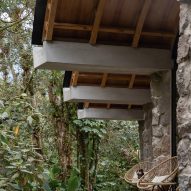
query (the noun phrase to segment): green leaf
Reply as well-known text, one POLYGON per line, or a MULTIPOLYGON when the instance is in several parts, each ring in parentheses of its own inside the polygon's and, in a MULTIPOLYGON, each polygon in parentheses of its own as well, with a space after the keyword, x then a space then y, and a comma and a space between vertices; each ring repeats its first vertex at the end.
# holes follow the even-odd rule
POLYGON ((107 132, 105 129, 101 128, 100 131, 104 134, 108 133, 107 132))
POLYGON ((22 93, 21 96, 23 97, 27 97, 27 94, 26 93, 22 93))
POLYGON ((55 175, 61 172, 61 169, 56 165, 54 165, 51 171, 53 171, 51 172, 55 175))
POLYGON ((21 190, 21 188, 16 184, 9 183, 10 186, 16 190, 21 190))
POLYGON ((7 112, 3 112, 1 116, 2 119, 5 119, 9 117, 8 113, 7 112))
POLYGON ((5 180, 1 180, 0 183, 0 187, 2 187, 6 186, 6 182, 7 183, 5 180))
POLYGON ((52 191, 50 187, 48 182, 46 181, 43 186, 43 189, 46 191, 52 191))
POLYGON ((3 108, 4 107, 4 103, 1 99, 0 101, 0 108, 3 108))
POLYGON ((81 120, 74 120, 73 123, 78 126, 81 127, 82 127, 83 124, 81 120))
POLYGON ((33 119, 30 115, 29 117, 28 115, 27 120, 30 126, 31 124, 32 126, 33 119))
POLYGON ((80 187, 80 179, 77 175, 76 172, 73 171, 68 181, 68 187, 67 191, 78 191, 80 187))
POLYGON ((12 181, 19 177, 19 173, 15 173, 11 178, 11 182, 12 181))
POLYGON ((22 172, 29 174, 33 174, 33 173, 27 170, 21 169, 21 173, 22 172))
POLYGON ((91 132, 93 130, 89 127, 84 127, 80 130, 86 132, 91 132))

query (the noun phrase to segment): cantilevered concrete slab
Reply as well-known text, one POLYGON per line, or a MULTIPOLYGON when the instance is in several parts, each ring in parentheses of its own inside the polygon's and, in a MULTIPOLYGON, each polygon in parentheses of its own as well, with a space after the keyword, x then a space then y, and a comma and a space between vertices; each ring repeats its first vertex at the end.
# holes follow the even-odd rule
POLYGON ((169 50, 156 49, 146 48, 140 48, 136 49, 131 47, 123 46, 102 45, 92 46, 90 44, 84 43, 56 41, 49 42, 45 41, 43 44, 43 47, 34 47, 33 50, 34 65, 36 69, 37 68, 56 70, 82 71, 87 72, 125 73, 148 74, 158 71, 169 70, 172 66, 171 59, 171 55, 169 50))
POLYGON ((81 119, 95 119, 112 120, 144 120, 144 112, 143 110, 125 109, 108 109, 90 108, 86 108, 84 109, 78 110, 78 118, 81 119))
POLYGON ((79 86, 75 87, 71 86, 70 88, 64 88, 64 101, 82 102, 101 103, 125 104, 138 105, 142 105, 151 102, 150 90, 142 89, 137 89, 119 88, 105 87, 107 88, 88 86, 79 86))

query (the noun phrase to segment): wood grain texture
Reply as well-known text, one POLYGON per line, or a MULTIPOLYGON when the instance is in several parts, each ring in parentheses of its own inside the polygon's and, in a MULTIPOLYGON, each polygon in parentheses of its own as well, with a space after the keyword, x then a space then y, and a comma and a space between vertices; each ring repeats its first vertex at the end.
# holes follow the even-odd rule
POLYGON ((102 79, 101 83, 101 87, 105 87, 106 85, 108 74, 109 73, 104 73, 102 79))
POLYGON ((140 37, 141 35, 142 30, 144 23, 145 20, 147 15, 152 2, 152 0, 145 0, 144 4, 139 17, 136 28, 135 34, 133 40, 132 46, 136 48, 138 46, 140 37))
POLYGON ((75 86, 73 87, 77 86, 78 79, 79 75, 79 72, 78 71, 74 71, 72 75, 72 86, 75 86))
POLYGON ((58 0, 49 0, 47 5, 46 14, 45 18, 46 18, 45 24, 44 27, 44 40, 52 40, 54 25, 54 24, 56 13, 57 8, 58 0))
POLYGON ((85 102, 84 104, 84 108, 89 108, 90 103, 89 102, 85 102))
MULTIPOLYGON (((66 23, 54 23, 54 29, 70 30, 79 31, 92 31, 93 26, 91 25, 74 24, 66 23)), ((108 27, 100 26, 98 30, 98 32, 112 33, 117 34, 126 34, 133 35, 135 34, 135 30, 126 28, 118 27, 108 27)), ((174 38, 176 35, 174 33, 170 32, 150 31, 142 31, 141 35, 144 36, 159 37, 170 38, 174 38)))
MULTIPOLYGON (((129 86, 130 89, 134 88, 133 87, 133 83, 134 85, 136 75, 134 74, 133 74, 130 81, 129 86)), ((131 105, 130 106, 129 104, 128 109, 131 109, 131 105)))
MULTIPOLYGON (((119 45, 132 46, 132 42, 134 41, 133 46, 137 46, 151 48, 158 48, 169 49, 171 48, 171 44, 176 35, 179 21, 179 2, 172 0, 152 0, 149 8, 147 2, 150 0, 106 0, 104 7, 102 4, 102 15, 99 11, 95 14, 96 6, 98 11, 99 2, 98 0, 93 1, 87 0, 77 0, 73 1, 69 0, 58 0, 58 5, 56 11, 56 15, 54 23, 54 30, 49 32, 50 35, 53 31, 53 40, 59 40, 81 42, 89 42, 92 35, 92 43, 106 44, 119 45), (96 14, 98 19, 96 22, 96 14)), ((44 27, 48 30, 48 21, 46 16, 44 27)), ((50 8, 52 9, 49 2, 47 10, 47 17, 50 8)))
POLYGON ((96 44, 97 37, 101 21, 101 20, 103 13, 105 5, 106 0, 99 0, 98 8, 97 9, 95 18, 92 31, 91 33, 90 42, 89 40, 90 44, 94 45, 95 44, 96 44))

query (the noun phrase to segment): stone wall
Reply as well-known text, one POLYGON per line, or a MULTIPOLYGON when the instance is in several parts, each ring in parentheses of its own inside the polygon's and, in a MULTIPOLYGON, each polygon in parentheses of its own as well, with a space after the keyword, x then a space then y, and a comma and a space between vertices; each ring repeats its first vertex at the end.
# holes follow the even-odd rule
POLYGON ((178 56, 177 60, 178 64, 177 77, 177 85, 179 96, 179 100, 177 106, 177 115, 178 133, 179 139, 177 153, 178 153, 179 171, 179 183, 180 191, 191 191, 191 0, 181 0, 180 3, 180 30, 179 28, 180 35, 178 47, 178 56))
POLYGON ((164 71, 166 72, 160 72, 156 73, 151 76, 151 87, 152 103, 147 104, 144 106, 145 120, 139 122, 139 126, 140 148, 140 156, 141 160, 152 160, 156 161, 164 159, 171 155, 171 98, 171 72, 164 71))
POLYGON ((146 104, 143 109, 144 109, 145 116, 145 120, 143 121, 139 121, 139 129, 140 147, 140 156, 141 160, 152 160, 152 127, 151 125, 152 121, 152 104, 146 104))
POLYGON ((171 151, 171 135, 170 137, 171 129, 171 73, 170 71, 166 72, 167 71, 163 72, 160 72, 156 73, 151 76, 151 92, 153 105, 152 114, 152 141, 153 157, 156 161, 157 160, 163 159, 170 155, 171 151))

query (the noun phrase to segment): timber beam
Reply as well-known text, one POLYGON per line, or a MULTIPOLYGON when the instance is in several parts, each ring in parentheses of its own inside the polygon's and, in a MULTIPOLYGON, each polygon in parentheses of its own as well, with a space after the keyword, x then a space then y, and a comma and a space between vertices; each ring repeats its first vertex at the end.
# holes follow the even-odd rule
POLYGON ((61 70, 91 72, 114 73, 125 74, 129 73, 136 74, 151 74, 158 71, 170 70, 172 68, 171 55, 169 50, 145 48, 133 49, 135 48, 125 46, 121 46, 103 45, 92 46, 86 43, 67 42, 63 42, 55 41, 49 42, 45 41, 43 44, 43 47, 34 47, 33 50, 34 65, 36 69, 37 68, 56 70, 61 70))
POLYGON ((79 86, 75 87, 71 86, 70 88, 64 88, 64 101, 82 102, 97 103, 118 104, 124 104, 139 105, 143 105, 147 103, 151 102, 151 98, 150 91, 149 89, 138 89, 118 88, 107 87, 103 88, 102 87, 84 86, 79 86))
POLYGON ((78 119, 90 119, 115 120, 127 120, 131 121, 138 120, 136 121, 143 120, 144 120, 144 112, 143 110, 127 109, 108 109, 90 108, 86 108, 77 111, 78 117, 78 119))

